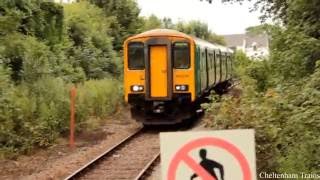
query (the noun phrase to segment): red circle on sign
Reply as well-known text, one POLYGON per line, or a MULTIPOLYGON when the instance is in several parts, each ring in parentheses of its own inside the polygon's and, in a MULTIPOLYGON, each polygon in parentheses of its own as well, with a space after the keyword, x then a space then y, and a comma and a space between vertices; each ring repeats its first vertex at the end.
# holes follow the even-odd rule
MULTIPOLYGON (((189 166, 191 166, 195 165, 193 160, 188 156, 188 153, 193 149, 205 146, 214 146, 225 150, 231 154, 237 161, 240 165, 243 176, 242 180, 251 180, 252 178, 250 169, 249 164, 246 158, 238 148, 234 145, 229 142, 219 138, 211 137, 206 137, 198 139, 197 139, 190 142, 182 147, 175 155, 170 163, 168 172, 167 177, 168 180, 175 180, 177 168, 181 161, 185 161, 189 166)), ((200 168, 195 168, 199 174, 203 179, 215 179, 207 173, 204 169, 200 168)))

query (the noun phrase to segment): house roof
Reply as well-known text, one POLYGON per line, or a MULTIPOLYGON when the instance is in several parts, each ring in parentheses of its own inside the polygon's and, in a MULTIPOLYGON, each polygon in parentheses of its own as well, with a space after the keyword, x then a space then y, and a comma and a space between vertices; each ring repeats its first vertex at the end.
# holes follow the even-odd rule
POLYGON ((258 48, 259 47, 268 47, 268 36, 265 34, 260 34, 256 35, 250 34, 233 34, 229 35, 223 35, 223 36, 228 47, 234 47, 243 46, 244 44, 244 39, 246 47, 250 47, 254 44, 256 44, 258 48))

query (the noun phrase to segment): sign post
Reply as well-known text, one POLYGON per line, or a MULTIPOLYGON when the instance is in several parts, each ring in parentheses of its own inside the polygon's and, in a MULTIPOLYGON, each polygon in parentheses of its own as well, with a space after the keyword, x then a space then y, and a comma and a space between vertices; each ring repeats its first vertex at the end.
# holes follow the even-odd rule
POLYGON ((71 148, 74 148, 75 146, 75 140, 74 136, 75 132, 75 107, 76 91, 76 87, 73 86, 70 91, 70 135, 69 144, 71 148))

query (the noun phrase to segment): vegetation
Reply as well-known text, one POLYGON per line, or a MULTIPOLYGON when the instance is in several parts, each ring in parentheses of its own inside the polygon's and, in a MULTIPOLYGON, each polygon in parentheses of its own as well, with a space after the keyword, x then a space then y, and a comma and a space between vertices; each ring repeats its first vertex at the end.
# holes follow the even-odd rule
POLYGON ((122 98, 119 79, 121 66, 119 55, 113 49, 113 40, 110 35, 112 22, 116 21, 111 17, 105 16, 103 9, 85 2, 69 5, 64 8, 58 4, 37 0, 5 0, 0 2, 0 107, 0 157, 10 157, 22 152, 28 152, 35 147, 46 147, 53 143, 57 138, 68 130, 69 104, 69 91, 73 83, 78 86, 77 106, 77 130, 92 128, 92 122, 96 122, 114 112, 122 98))
POLYGON ((236 55, 236 72, 241 81, 240 89, 241 95, 237 92, 232 96, 212 96, 213 103, 205 105, 210 113, 208 125, 216 129, 249 128, 254 128, 256 132, 258 171, 264 171, 284 173, 295 173, 299 172, 314 173, 319 173, 320 157, 317 152, 320 144, 319 138, 320 110, 319 98, 320 92, 320 38, 316 29, 320 23, 313 20, 320 15, 316 10, 320 7, 319 1, 272 1, 258 0, 258 5, 261 4, 266 16, 271 15, 283 25, 265 25, 249 28, 250 33, 267 33, 270 37, 270 46, 271 54, 269 58, 261 61, 252 61, 239 51, 236 55))
POLYGON ((139 16, 140 11, 138 7, 137 2, 134 0, 110 0, 106 1, 96 0, 88 0, 99 7, 103 9, 105 16, 110 17, 114 19, 111 23, 111 30, 108 35, 109 35, 114 39, 113 43, 115 51, 116 50, 121 50, 122 48, 122 44, 125 38, 126 38, 130 35, 135 34, 140 30, 143 23, 142 19, 139 16))
MULTIPOLYGON (((173 23, 170 18, 159 19, 155 16, 139 17, 139 8, 134 0, 90 0, 64 6, 40 0, 1 0, 0 5, 0 157, 10 157, 23 152, 29 152, 35 147, 47 147, 68 130, 69 104, 69 90, 74 84, 78 87, 77 106, 77 130, 91 130, 95 128, 94 124, 115 111, 122 98, 121 89, 121 48, 123 40, 129 35, 155 28, 172 28, 222 45, 224 40, 209 30, 207 25, 197 21, 173 23)), ((308 172, 319 173, 320 159, 318 151, 320 144, 319 138, 320 110, 320 56, 319 15, 320 1, 316 0, 305 1, 301 0, 290 1, 274 0, 256 0, 256 8, 265 13, 262 19, 271 17, 282 25, 264 25, 247 29, 251 33, 267 33, 270 38, 270 58, 259 61, 252 61, 239 51, 236 55, 236 72, 241 81, 241 95, 227 96, 212 96, 213 103, 205 105, 211 120, 207 124, 216 129, 241 128, 256 128, 258 167, 260 171, 295 172, 308 172)), ((241 2, 245 0, 221 0, 225 2, 241 2)))
MULTIPOLYGON (((68 132, 69 110, 69 91, 73 84, 77 86, 78 91, 76 107, 77 125, 77 130, 94 130, 105 117, 113 113, 121 103, 122 95, 121 85, 122 73, 121 51, 123 40, 130 35, 154 28, 162 27, 171 28, 178 27, 168 18, 161 20, 154 16, 147 18, 139 17, 140 11, 135 0, 112 0, 108 1, 90 0, 68 5, 62 5, 42 0, 1 0, 0 5, 0 147, 0 157, 11 157, 21 153, 27 153, 35 147, 46 147, 55 142, 56 138, 68 132)), ((180 30, 203 37, 213 35, 205 24, 197 22, 179 23, 180 30)))
POLYGON ((208 41, 214 43, 225 45, 225 44, 224 40, 222 36, 219 36, 214 33, 209 29, 207 24, 200 21, 195 20, 188 22, 179 21, 175 25, 170 18, 166 18, 160 19, 155 16, 156 15, 152 15, 149 17, 144 19, 145 22, 142 30, 148 30, 158 28, 165 28, 174 29, 184 33, 189 34, 208 41))

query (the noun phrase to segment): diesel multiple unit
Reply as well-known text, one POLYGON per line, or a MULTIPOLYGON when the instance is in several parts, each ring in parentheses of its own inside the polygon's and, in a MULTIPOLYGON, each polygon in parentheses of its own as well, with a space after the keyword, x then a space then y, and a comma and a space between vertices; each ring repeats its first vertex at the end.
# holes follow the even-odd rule
POLYGON ((195 109, 201 98, 213 89, 220 93, 224 91, 231 83, 232 77, 233 51, 223 46, 211 43, 206 41, 174 30, 162 29, 155 29, 128 38, 124 43, 124 87, 125 101, 130 104, 132 117, 140 121, 144 124, 176 124, 189 117, 194 113, 195 109))

